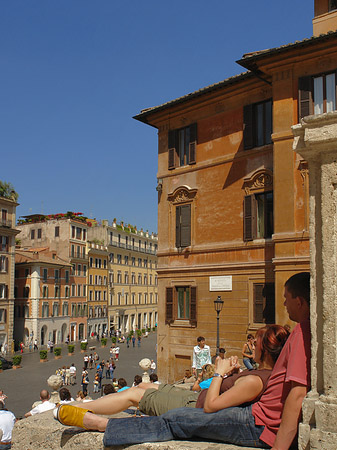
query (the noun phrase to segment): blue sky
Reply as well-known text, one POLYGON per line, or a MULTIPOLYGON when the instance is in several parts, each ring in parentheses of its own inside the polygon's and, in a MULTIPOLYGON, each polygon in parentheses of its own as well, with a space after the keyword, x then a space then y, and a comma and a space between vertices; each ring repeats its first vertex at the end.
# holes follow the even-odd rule
POLYGON ((83 212, 86 216, 99 219, 116 219, 153 231, 157 231, 157 195, 156 191, 157 159, 157 130, 131 118, 146 107, 158 105, 224 79, 244 70, 234 62, 247 52, 274 47, 312 36, 313 1, 292 0, 274 1, 184 0, 0 0, 0 110, 1 180, 11 182, 19 194, 18 216, 34 213, 83 212))

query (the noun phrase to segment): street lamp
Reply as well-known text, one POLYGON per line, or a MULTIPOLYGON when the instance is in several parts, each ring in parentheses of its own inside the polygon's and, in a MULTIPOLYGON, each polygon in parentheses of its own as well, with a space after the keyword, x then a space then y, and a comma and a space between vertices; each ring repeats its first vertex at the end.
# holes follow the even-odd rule
POLYGON ((221 300, 221 296, 218 296, 216 300, 214 300, 214 304, 215 310, 217 314, 217 337, 216 352, 216 356, 219 356, 219 315, 222 310, 224 302, 225 301, 221 300))

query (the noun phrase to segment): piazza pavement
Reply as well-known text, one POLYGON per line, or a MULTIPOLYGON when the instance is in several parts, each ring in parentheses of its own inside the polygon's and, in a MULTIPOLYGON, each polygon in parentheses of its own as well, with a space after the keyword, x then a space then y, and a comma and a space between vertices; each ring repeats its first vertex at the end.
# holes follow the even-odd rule
MULTIPOLYGON (((31 352, 26 348, 23 354, 21 368, 15 370, 11 369, 4 370, 0 375, 0 387, 8 397, 6 401, 6 407, 15 414, 17 418, 23 417, 26 412, 30 411, 32 404, 39 399, 39 393, 41 389, 50 389, 47 384, 47 380, 50 375, 54 374, 59 367, 68 366, 74 363, 77 370, 77 384, 68 387, 74 399, 78 390, 81 390, 80 377, 83 366, 83 358, 85 354, 80 352, 80 343, 76 343, 73 356, 68 356, 68 350, 66 345, 55 345, 62 348, 62 359, 55 360, 54 355, 48 352, 48 362, 40 363, 39 351, 31 352)), ((130 387, 136 374, 142 375, 142 371, 139 366, 139 361, 144 358, 154 359, 156 363, 156 332, 151 332, 148 337, 142 337, 141 346, 133 348, 131 343, 130 348, 127 348, 126 343, 120 344, 120 352, 119 361, 115 362, 116 368, 114 375, 117 379, 121 377, 125 378, 130 387)), ((106 361, 110 356, 109 352, 111 344, 111 340, 109 337, 106 348, 101 348, 101 342, 96 340, 88 340, 88 347, 94 347, 100 358, 106 361)), ((94 399, 99 397, 99 394, 93 394, 93 382, 95 370, 93 369, 89 371, 89 378, 90 382, 88 386, 89 395, 94 399)), ((105 379, 101 380, 103 385, 111 381, 105 379)))

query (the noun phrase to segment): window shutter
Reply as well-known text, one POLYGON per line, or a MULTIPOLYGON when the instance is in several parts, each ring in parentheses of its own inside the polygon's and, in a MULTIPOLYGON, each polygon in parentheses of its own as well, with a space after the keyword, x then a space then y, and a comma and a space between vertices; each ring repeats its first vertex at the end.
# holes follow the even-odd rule
POLYGON ((8 299, 8 285, 5 285, 5 298, 8 299))
POLYGON ((176 154, 177 134, 177 130, 169 130, 168 135, 168 169, 174 169, 176 164, 176 154))
POLYGON ((181 208, 182 207, 178 206, 176 208, 176 248, 177 248, 181 247, 181 243, 180 228, 181 212, 181 208))
POLYGON ((254 195, 244 196, 244 241, 249 241, 254 239, 256 235, 256 216, 255 218, 256 210, 255 199, 254 195))
POLYGON ((171 287, 167 287, 166 290, 166 303, 165 320, 165 324, 168 324, 172 323, 173 319, 173 288, 171 287))
POLYGON ((184 205, 180 207, 181 209, 180 233, 180 247, 186 247, 190 246, 191 242, 191 205, 184 205))
POLYGON ((254 284, 254 315, 253 319, 254 323, 263 323, 263 318, 264 300, 263 296, 264 284, 254 284))
POLYGON ((190 324, 193 326, 197 326, 197 288, 195 287, 191 287, 190 292, 190 324))
POLYGON ((253 130, 253 105, 251 104, 249 105, 245 105, 243 109, 243 122, 244 120, 243 129, 243 134, 244 148, 245 150, 250 149, 254 147, 253 130))
POLYGON ((313 114, 313 100, 312 96, 313 86, 312 76, 304 77, 299 78, 298 82, 299 96, 299 121, 303 117, 313 114))
POLYGON ((5 270, 7 274, 8 272, 8 266, 9 260, 6 256, 5 263, 5 270))
POLYGON ((195 124, 190 125, 190 134, 189 153, 189 164, 195 164, 196 162, 196 157, 197 137, 197 123, 193 123, 195 124))

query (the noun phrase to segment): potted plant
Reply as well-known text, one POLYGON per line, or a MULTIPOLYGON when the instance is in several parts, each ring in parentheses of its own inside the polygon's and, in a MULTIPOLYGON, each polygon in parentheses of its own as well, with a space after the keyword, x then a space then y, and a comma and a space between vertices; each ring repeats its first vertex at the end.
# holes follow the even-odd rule
POLYGON ((81 353, 85 353, 85 352, 87 348, 88 343, 86 342, 81 342, 81 353))
POLYGON ((71 344, 69 344, 68 347, 68 356, 72 356, 73 352, 74 354, 75 345, 71 344))
POLYGON ((141 331, 144 335, 145 333, 145 329, 144 327, 141 331))
POLYGON ((111 339, 112 343, 116 343, 117 342, 117 338, 114 336, 113 335, 111 339))
POLYGON ((60 359, 61 357, 61 352, 63 350, 59 347, 55 347, 54 350, 55 359, 60 359))
POLYGON ((102 338, 101 341, 101 345, 102 347, 106 347, 107 342, 107 338, 102 338))
POLYGON ((40 350, 39 355, 40 353, 40 362, 47 362, 47 350, 40 350))
POLYGON ((156 328, 154 327, 153 326, 152 331, 156 331, 156 328))
POLYGON ((22 356, 20 355, 15 355, 13 358, 13 369, 16 369, 21 367, 20 365, 22 358, 22 356))
POLYGON ((1 359, 0 361, 0 373, 3 372, 1 359))

